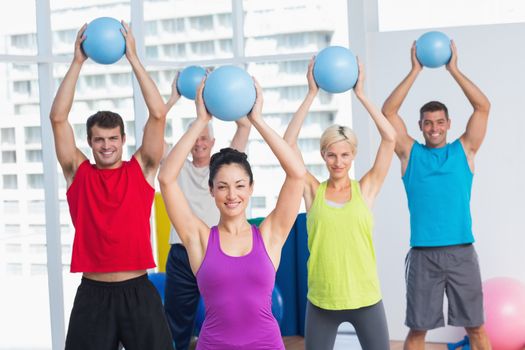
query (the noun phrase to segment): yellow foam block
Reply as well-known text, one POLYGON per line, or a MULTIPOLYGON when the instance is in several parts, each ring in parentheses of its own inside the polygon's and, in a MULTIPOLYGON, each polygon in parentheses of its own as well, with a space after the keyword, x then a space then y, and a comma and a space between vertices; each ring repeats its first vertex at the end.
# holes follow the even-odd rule
POLYGON ((169 241, 170 227, 170 221, 166 211, 165 205, 162 197, 160 193, 155 193, 154 207, 155 209, 156 233, 157 246, 158 272, 165 272, 166 263, 170 247, 169 241))

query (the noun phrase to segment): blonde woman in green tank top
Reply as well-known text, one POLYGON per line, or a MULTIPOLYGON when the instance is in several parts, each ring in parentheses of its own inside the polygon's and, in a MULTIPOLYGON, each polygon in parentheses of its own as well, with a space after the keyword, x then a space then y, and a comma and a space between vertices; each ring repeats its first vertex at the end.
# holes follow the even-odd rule
MULTIPOLYGON (((351 129, 344 126, 334 125, 326 129, 321 137, 321 155, 330 174, 326 181, 321 182, 310 173, 306 175, 304 183, 304 197, 307 214, 308 244, 310 255, 308 262, 308 300, 306 320, 306 349, 333 349, 338 326, 343 322, 349 322, 353 325, 363 349, 389 349, 388 329, 381 296, 372 237, 373 223, 371 208, 388 172, 393 155, 396 135, 395 130, 378 109, 365 96, 363 87, 364 77, 363 67, 359 63, 359 78, 353 90, 357 98, 369 113, 381 136, 381 140, 373 166, 358 182, 350 178, 349 173, 356 155, 357 139, 351 129)), ((307 76, 309 89, 305 99, 295 114, 283 138, 300 154, 297 141, 302 124, 319 89, 313 77, 314 57, 309 64, 307 76)))

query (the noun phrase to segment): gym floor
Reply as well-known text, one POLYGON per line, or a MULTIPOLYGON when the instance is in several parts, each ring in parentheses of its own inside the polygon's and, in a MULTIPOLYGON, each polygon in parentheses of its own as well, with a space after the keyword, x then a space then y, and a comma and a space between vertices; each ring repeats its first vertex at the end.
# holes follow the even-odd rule
MULTIPOLYGON (((304 350, 304 338, 299 336, 292 336, 290 337, 283 337, 286 349, 289 350, 304 350)), ((427 350, 443 350, 447 349, 446 344, 432 343, 426 343, 425 348, 427 350)), ((391 341, 390 350, 403 350, 403 341, 391 341)), ((337 343, 335 348, 334 346, 334 350, 338 350, 337 343)), ((357 350, 358 348, 354 348, 357 350)))
MULTIPOLYGON (((289 336, 287 337, 283 337, 284 343, 287 350, 304 350, 304 338, 299 336, 289 336)), ((426 343, 425 348, 427 350, 443 350, 447 349, 446 344, 434 343, 426 343)), ((403 341, 391 341, 390 350, 403 350, 403 341)), ((192 346, 190 346, 190 350, 195 349, 195 343, 192 343, 192 346)), ((337 350, 337 346, 333 349, 337 350)))

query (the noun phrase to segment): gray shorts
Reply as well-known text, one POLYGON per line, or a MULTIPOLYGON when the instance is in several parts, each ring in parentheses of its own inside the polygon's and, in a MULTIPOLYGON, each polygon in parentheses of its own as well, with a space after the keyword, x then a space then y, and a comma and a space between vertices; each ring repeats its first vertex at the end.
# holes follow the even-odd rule
POLYGON ((448 304, 448 325, 463 327, 478 327, 484 323, 482 286, 477 254, 472 244, 440 247, 411 248, 407 255, 405 262, 405 270, 407 306, 405 324, 410 328, 416 330, 428 330, 444 326, 443 305, 443 295, 447 294, 448 304))

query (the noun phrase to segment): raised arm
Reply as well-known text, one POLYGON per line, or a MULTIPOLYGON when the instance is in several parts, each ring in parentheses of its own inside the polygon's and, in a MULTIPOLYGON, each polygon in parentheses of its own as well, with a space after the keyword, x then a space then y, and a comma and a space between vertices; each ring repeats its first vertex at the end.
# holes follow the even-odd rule
POLYGON ((165 104, 166 110, 166 114, 170 111, 173 106, 177 103, 181 96, 177 88, 177 83, 179 75, 179 72, 177 72, 172 82, 171 87, 171 91, 170 96, 165 104))
POLYGON ((154 178, 163 155, 164 147, 164 132, 167 110, 161 95, 152 79, 147 73, 139 59, 136 50, 136 43, 130 26, 123 21, 122 22, 124 29, 121 30, 126 42, 126 57, 131 65, 138 82, 148 110, 149 114, 144 130, 141 147, 136 151, 135 156, 142 168, 144 175, 150 184, 154 185, 154 178))
POLYGON ((490 108, 490 103, 488 99, 479 88, 460 71, 457 65, 457 51, 454 41, 451 42, 452 57, 446 67, 447 69, 463 91, 473 108, 473 112, 467 124, 466 130, 460 139, 469 158, 470 162, 479 149, 485 136, 487 127, 490 108))
POLYGON ((358 80, 354 88, 354 92, 357 98, 362 104, 368 112, 375 124, 381 136, 381 140, 373 166, 360 180, 360 188, 366 203, 371 208, 389 170, 394 151, 396 144, 396 132, 394 128, 379 110, 367 97, 364 93, 364 82, 365 76, 362 64, 359 64, 359 73, 358 80))
MULTIPOLYGON (((298 137, 302 126, 310 108, 314 100, 318 93, 319 89, 315 81, 313 74, 313 68, 315 60, 313 56, 309 63, 307 73, 308 91, 303 101, 294 115, 287 128, 283 137, 286 142, 290 145, 304 164, 301 153, 297 143, 298 137)), ((315 196, 315 193, 319 184, 318 180, 309 172, 307 170, 304 180, 304 188, 303 195, 305 202, 306 211, 308 212, 315 196)))
POLYGON ((385 101, 382 108, 382 112, 395 129, 397 133, 397 138, 395 151, 402 163, 403 170, 406 166, 414 140, 408 133, 405 124, 399 113, 399 110, 414 82, 423 68, 417 59, 416 54, 416 46, 414 41, 411 50, 411 61, 412 67, 409 73, 395 89, 385 101))
POLYGON ((75 42, 74 57, 69 69, 60 85, 52 105, 50 113, 50 119, 53 131, 56 152, 58 160, 62 168, 68 188, 71 184, 78 168, 83 161, 88 158, 77 148, 72 127, 68 120, 68 117, 71 110, 74 98, 76 84, 83 64, 87 58, 81 48, 81 44, 85 39, 84 32, 87 26, 85 23, 77 34, 75 42))
POLYGON ((313 76, 313 68, 315 60, 313 56, 309 63, 307 72, 308 90, 307 94, 305 98, 294 115, 287 128, 283 137, 286 142, 293 148, 298 148, 297 144, 297 140, 302 126, 312 104, 319 91, 319 88, 316 83, 313 76))
POLYGON ((237 126, 237 128, 232 140, 230 147, 242 152, 245 151, 251 129, 251 124, 247 117, 243 117, 235 121, 237 126))
POLYGON ((202 94, 204 83, 201 83, 198 89, 196 99, 197 118, 165 158, 160 169, 158 178, 162 195, 164 200, 167 212, 171 222, 181 239, 184 245, 189 252, 190 260, 192 267, 199 267, 204 257, 205 247, 207 242, 206 238, 210 228, 194 214, 191 209, 186 198, 179 185, 177 179, 186 159, 192 148, 196 140, 211 118, 203 103, 202 94))
POLYGON ((253 108, 248 117, 252 124, 261 135, 272 151, 278 160, 286 175, 285 180, 277 200, 276 206, 261 224, 260 227, 262 233, 270 244, 270 250, 276 250, 280 251, 296 218, 300 205, 303 188, 303 179, 306 172, 305 167, 302 161, 288 144, 272 129, 265 122, 262 118, 262 111, 263 99, 262 90, 258 83, 254 79, 256 88, 256 101, 253 108))

